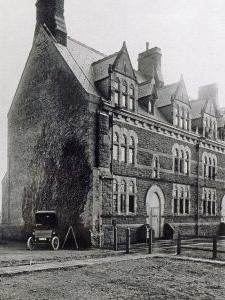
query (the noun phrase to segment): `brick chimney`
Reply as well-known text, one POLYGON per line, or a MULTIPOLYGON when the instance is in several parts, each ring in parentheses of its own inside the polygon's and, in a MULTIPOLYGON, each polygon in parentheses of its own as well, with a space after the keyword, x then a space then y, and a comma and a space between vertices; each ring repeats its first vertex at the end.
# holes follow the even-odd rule
POLYGON ((58 43, 59 43, 65 46, 67 45, 67 33, 65 21, 64 16, 64 0, 37 0, 36 5, 37 10, 35 36, 40 25, 46 25, 49 30, 53 36, 54 36, 58 43))
POLYGON ((164 86, 164 82, 161 69, 161 58, 162 54, 160 48, 156 47, 149 49, 149 44, 147 41, 146 46, 146 51, 143 52, 139 54, 138 59, 138 71, 139 71, 146 77, 148 81, 151 81, 153 77, 154 77, 156 85, 157 88, 162 87, 164 86))

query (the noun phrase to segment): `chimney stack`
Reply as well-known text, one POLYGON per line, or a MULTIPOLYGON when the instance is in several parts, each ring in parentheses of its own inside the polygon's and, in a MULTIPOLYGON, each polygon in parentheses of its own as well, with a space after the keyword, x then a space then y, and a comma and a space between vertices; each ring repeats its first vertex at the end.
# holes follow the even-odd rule
POLYGON ((65 46, 67 45, 67 33, 65 21, 64 16, 64 0, 37 0, 36 7, 37 8, 36 13, 36 23, 35 36, 37 32, 40 25, 46 25, 48 29, 55 38, 57 42, 65 46))
POLYGON ((146 46, 146 51, 143 52, 139 54, 138 59, 138 71, 139 71, 146 77, 148 81, 151 81, 154 77, 157 89, 164 86, 164 82, 161 69, 161 58, 162 54, 160 48, 156 47, 149 49, 149 44, 147 41, 146 46))

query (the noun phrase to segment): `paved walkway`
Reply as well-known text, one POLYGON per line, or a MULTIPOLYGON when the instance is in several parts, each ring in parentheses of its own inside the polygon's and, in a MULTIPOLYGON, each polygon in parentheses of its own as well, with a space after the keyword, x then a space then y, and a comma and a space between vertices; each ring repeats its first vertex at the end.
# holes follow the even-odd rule
POLYGON ((36 272, 63 269, 67 269, 71 268, 89 266, 99 264, 118 262, 132 260, 146 259, 155 258, 169 258, 175 260, 181 260, 215 264, 225 266, 225 262, 223 261, 212 260, 204 259, 179 256, 172 255, 158 254, 153 254, 149 255, 145 254, 137 254, 125 255, 118 256, 112 256, 106 257, 81 260, 74 260, 62 262, 56 262, 37 264, 24 265, 20 266, 10 267, 4 267, 0 268, 0 277, 7 276, 11 276, 20 274, 36 272))

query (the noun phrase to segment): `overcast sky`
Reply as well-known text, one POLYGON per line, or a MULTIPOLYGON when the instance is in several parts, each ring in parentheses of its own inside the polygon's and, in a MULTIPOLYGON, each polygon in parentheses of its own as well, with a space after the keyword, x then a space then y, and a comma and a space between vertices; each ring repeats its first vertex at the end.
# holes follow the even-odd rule
MULTIPOLYGON (((109 54, 119 50, 125 39, 133 64, 136 68, 138 53, 144 50, 146 41, 149 41, 150 47, 158 46, 163 50, 162 64, 165 82, 170 83, 178 80, 182 72, 184 77, 190 97, 196 98, 198 86, 210 83, 217 82, 220 90, 219 97, 220 104, 225 105, 225 0, 65 0, 65 14, 67 27, 69 35, 104 53, 109 54)), ((1 141, 0 148, 0 178, 2 178, 6 170, 7 113, 31 47, 35 23, 35 0, 0 0, 0 39, 1 43, 0 76, 1 83, 0 88, 0 137, 1 141)))

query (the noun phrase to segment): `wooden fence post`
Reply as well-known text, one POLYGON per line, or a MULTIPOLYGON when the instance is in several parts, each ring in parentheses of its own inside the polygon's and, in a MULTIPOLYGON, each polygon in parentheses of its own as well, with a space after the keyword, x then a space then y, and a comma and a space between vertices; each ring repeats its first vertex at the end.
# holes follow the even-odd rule
POLYGON ((129 254, 130 252, 130 228, 127 228, 126 231, 126 254, 129 254))
POLYGON ((153 235, 152 228, 147 229, 149 230, 149 234, 148 249, 148 254, 152 254, 152 241, 153 235))
POLYGON ((117 233, 117 228, 118 227, 114 226, 114 251, 117 251, 118 249, 117 233))
POLYGON ((181 253, 181 237, 180 233, 178 233, 177 244, 177 255, 180 255, 181 253))
POLYGON ((215 259, 217 258, 217 236, 214 236, 213 239, 213 253, 212 258, 215 259))

